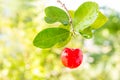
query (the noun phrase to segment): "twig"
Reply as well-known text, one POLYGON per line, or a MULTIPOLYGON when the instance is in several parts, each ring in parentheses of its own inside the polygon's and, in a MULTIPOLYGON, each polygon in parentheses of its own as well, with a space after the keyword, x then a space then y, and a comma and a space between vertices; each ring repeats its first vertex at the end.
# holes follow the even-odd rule
POLYGON ((73 26, 73 21, 68 9, 66 7, 64 3, 63 3, 59 0, 56 1, 61 4, 64 9, 65 9, 68 14, 70 21, 69 20, 73 34, 74 37, 75 33, 73 26))

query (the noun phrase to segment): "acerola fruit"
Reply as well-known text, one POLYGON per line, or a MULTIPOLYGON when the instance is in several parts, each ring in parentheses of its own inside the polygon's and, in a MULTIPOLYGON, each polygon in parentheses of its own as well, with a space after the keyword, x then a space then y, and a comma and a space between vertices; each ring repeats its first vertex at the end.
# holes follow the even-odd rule
POLYGON ((61 58, 63 65, 69 68, 76 68, 82 63, 83 57, 82 51, 79 49, 74 49, 66 48, 62 51, 61 58))

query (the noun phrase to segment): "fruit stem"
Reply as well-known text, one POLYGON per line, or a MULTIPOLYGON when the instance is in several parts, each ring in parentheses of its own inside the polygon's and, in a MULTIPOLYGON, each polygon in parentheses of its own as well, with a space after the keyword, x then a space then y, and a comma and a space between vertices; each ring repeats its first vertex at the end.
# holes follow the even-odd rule
POLYGON ((56 1, 61 4, 64 9, 65 9, 68 14, 70 21, 69 20, 71 28, 71 32, 74 33, 72 35, 74 36, 75 35, 75 31, 73 25, 73 21, 68 9, 67 8, 64 3, 63 3, 59 0, 56 1))

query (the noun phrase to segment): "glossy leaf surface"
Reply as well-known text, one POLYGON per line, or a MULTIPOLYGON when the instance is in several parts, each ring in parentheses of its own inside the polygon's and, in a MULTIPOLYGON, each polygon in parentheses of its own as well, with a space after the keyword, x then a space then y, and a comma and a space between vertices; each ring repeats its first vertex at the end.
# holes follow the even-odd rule
POLYGON ((55 45, 56 43, 64 41, 63 42, 66 40, 67 40, 68 36, 69 38, 70 32, 68 30, 61 28, 48 28, 46 29, 45 29, 39 32, 37 36, 35 38, 33 42, 36 47, 43 48, 49 48, 55 45))
POLYGON ((69 23, 69 18, 66 12, 63 10, 57 7, 53 6, 50 6, 46 8, 45 11, 46 17, 44 18, 46 22, 52 24, 50 23, 60 22, 64 25, 68 25, 69 23))
POLYGON ((74 19, 73 23, 76 29, 76 30, 80 31, 78 30, 83 30, 88 27, 96 20, 98 13, 98 5, 94 2, 87 2, 83 3, 75 12, 74 17, 73 21, 74 19))

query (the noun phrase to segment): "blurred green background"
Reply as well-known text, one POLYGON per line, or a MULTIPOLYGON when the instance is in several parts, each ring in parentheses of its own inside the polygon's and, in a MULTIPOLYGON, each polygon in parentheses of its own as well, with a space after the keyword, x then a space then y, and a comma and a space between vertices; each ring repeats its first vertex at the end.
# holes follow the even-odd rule
POLYGON ((55 48, 47 49, 43 50, 33 46, 32 42, 37 33, 41 30, 47 27, 53 27, 57 25, 59 23, 49 25, 45 23, 43 19, 44 17, 44 8, 45 8, 43 0, 37 1, 39 0, 0 0, 0 80, 120 80, 120 13, 117 12, 111 9, 104 7, 100 8, 109 19, 107 23, 101 28, 96 31, 93 38, 91 39, 84 39, 84 38, 80 36, 72 39, 65 47, 78 48, 78 47, 82 49, 84 54, 84 58, 83 62, 81 66, 75 69, 69 69, 63 66, 60 59, 60 54, 63 48, 55 48), (35 4, 39 2, 39 5, 35 4))

